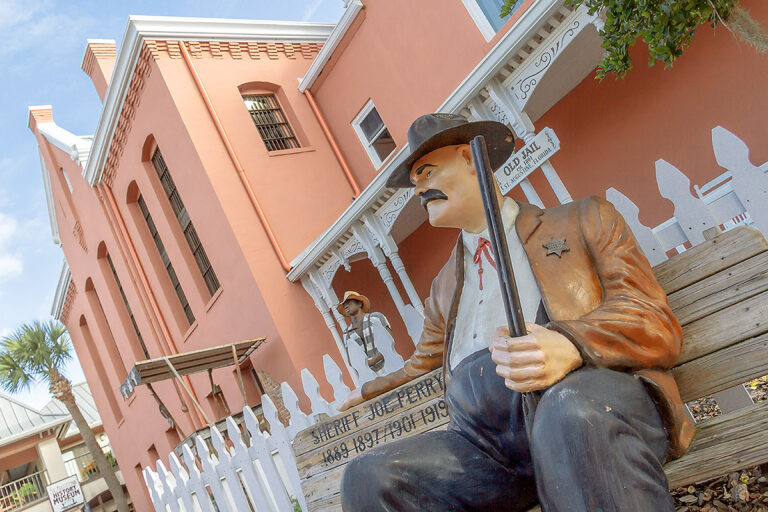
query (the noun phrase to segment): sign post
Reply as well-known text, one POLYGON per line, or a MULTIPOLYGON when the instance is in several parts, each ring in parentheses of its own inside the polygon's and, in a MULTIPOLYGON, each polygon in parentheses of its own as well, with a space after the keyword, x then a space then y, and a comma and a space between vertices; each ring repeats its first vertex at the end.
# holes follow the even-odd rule
POLYGON ((532 140, 518 151, 512 154, 508 160, 494 173, 503 196, 507 193, 560 149, 559 140, 551 128, 545 127, 532 140))
POLYGON ((85 500, 77 475, 73 475, 64 479, 60 480, 49 485, 46 488, 53 512, 63 512, 84 504, 85 500))

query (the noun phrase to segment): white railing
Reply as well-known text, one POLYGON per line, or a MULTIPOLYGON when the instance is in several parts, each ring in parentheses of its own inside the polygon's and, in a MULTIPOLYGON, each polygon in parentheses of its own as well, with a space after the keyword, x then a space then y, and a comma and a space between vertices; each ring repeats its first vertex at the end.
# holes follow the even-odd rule
MULTIPOLYGON (((290 423, 286 426, 279 420, 277 408, 268 396, 262 395, 262 410, 269 427, 270 434, 260 432, 258 418, 250 407, 243 408, 244 434, 234 417, 226 417, 226 427, 222 433, 216 428, 210 429, 210 442, 198 434, 194 439, 195 454, 188 443, 181 446, 183 462, 175 453, 170 453, 168 466, 157 460, 156 469, 144 468, 144 478, 156 511, 186 512, 201 511, 206 512, 249 511, 292 512, 298 507, 308 512, 291 446, 296 434, 315 423, 324 414, 332 417, 339 413, 337 408, 350 392, 350 388, 344 384, 341 369, 327 353, 323 358, 325 376, 333 391, 333 399, 330 403, 321 395, 318 381, 307 368, 301 371, 303 389, 312 406, 309 416, 299 408, 297 395, 287 383, 281 383, 282 400, 290 414, 290 423)), ((403 357, 395 351, 393 338, 386 329, 374 322, 373 330, 376 345, 385 358, 384 372, 388 373, 403 367, 403 357)), ((377 376, 368 367, 363 349, 355 343, 349 343, 349 352, 352 366, 358 372, 360 385, 377 376)))
POLYGON ((47 480, 46 471, 44 470, 24 477, 6 484, 0 486, 0 511, 5 512, 13 511, 24 507, 47 498, 46 488, 47 484, 47 480))

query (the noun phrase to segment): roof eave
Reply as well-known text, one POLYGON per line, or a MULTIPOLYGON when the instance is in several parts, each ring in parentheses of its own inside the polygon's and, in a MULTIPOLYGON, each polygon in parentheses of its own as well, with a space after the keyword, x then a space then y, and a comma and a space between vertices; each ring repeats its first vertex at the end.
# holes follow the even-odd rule
POLYGON ((299 91, 303 93, 312 86, 321 73, 345 35, 363 8, 363 3, 359 0, 353 0, 349 2, 343 15, 329 36, 325 44, 313 61, 304 77, 301 79, 298 87, 299 91))
POLYGON ((90 185, 94 186, 100 182, 104 166, 123 103, 144 41, 156 39, 167 40, 219 41, 304 42, 324 43, 336 25, 321 23, 192 18, 130 16, 120 46, 111 80, 106 93, 103 106, 94 135, 91 154, 83 170, 83 176, 90 185))

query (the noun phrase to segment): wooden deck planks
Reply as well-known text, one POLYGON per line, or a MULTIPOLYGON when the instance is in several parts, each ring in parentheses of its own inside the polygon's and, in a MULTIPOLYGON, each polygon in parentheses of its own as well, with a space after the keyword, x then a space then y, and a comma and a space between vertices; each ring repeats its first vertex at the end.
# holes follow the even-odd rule
POLYGON ((768 250, 768 243, 759 231, 750 227, 739 227, 696 246, 654 267, 654 272, 660 284, 666 293, 670 294, 727 268, 768 250))

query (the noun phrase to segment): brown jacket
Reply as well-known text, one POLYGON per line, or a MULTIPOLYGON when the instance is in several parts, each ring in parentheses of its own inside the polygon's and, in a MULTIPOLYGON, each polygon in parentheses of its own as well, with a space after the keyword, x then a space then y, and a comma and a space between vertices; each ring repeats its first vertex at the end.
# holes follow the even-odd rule
MULTIPOLYGON (((647 260, 622 217, 609 202, 595 197, 544 210, 521 203, 515 227, 528 257, 550 320, 546 327, 566 335, 581 352, 585 365, 632 372, 642 379, 660 407, 670 442, 670 456, 677 457, 685 452, 695 432, 694 424, 684 412, 677 386, 670 373, 680 353, 682 337, 681 329, 670 308, 666 295, 658 284, 647 260), (566 239, 569 250, 559 258, 555 255, 546 256, 545 242, 566 239)), ((371 398, 446 364, 463 284, 464 253, 460 238, 457 247, 432 284, 430 294, 426 301, 424 329, 414 354, 401 370, 366 383, 361 390, 365 399, 371 398)))

